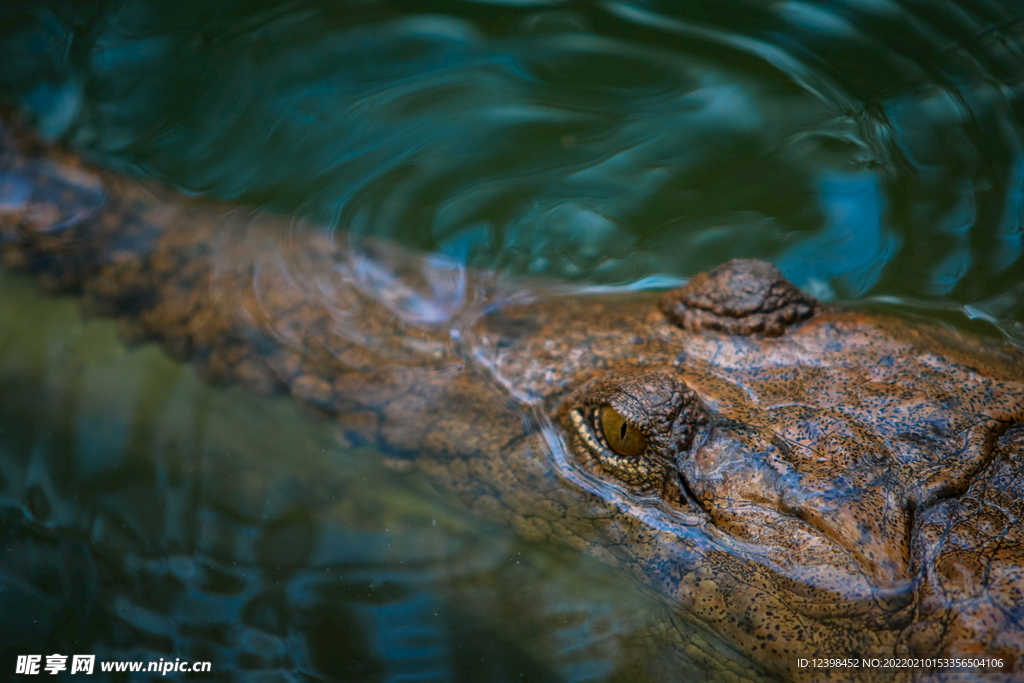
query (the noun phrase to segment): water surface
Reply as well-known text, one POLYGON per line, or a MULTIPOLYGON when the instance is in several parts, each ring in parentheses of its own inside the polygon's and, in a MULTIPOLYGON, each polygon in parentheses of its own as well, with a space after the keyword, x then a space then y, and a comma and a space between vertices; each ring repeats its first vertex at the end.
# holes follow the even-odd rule
MULTIPOLYGON (((0 2, 0 94, 21 106, 47 136, 67 142, 101 164, 200 193, 299 218, 356 245, 362 237, 386 237, 431 254, 452 273, 471 266, 600 286, 663 286, 734 257, 767 258, 814 295, 929 316, 1024 345, 1024 144, 1020 122, 1024 81, 1024 9, 1012 2, 457 2, 138 2, 0 2)), ((596 564, 563 550, 533 547, 465 512, 382 454, 347 446, 320 416, 302 414, 289 404, 207 387, 151 347, 124 349, 109 323, 80 321, 74 302, 44 297, 25 280, 5 274, 0 315, 0 531, 0 653, 91 651, 110 658, 188 657, 215 661, 217 677, 346 680, 635 680, 646 675, 642 642, 666 617, 657 604, 596 564)))

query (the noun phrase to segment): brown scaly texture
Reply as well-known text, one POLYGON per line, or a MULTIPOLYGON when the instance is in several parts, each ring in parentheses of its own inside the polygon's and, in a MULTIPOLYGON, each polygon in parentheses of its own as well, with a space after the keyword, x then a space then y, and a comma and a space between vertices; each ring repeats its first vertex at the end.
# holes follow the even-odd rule
POLYGON ((818 306, 816 300, 802 292, 786 280, 773 265, 762 261, 747 259, 735 259, 704 273, 698 274, 685 286, 667 293, 660 302, 661 308, 672 322, 689 331, 715 330, 738 335, 762 334, 766 336, 779 336, 791 325, 811 317, 818 306))
MULTIPOLYGON (((370 442, 410 461, 481 514, 511 523, 527 538, 567 544, 634 575, 684 617, 653 628, 652 639, 673 644, 680 661, 699 662, 717 680, 751 680, 765 675, 790 681, 921 680, 930 676, 918 670, 808 670, 797 667, 797 656, 992 654, 1018 661, 1024 651, 1024 358, 1018 350, 927 324, 816 306, 767 264, 735 261, 658 300, 647 294, 588 296, 506 290, 496 276, 460 273, 380 244, 368 257, 307 226, 127 184, 79 162, 7 121, 0 128, 0 253, 6 265, 37 271, 49 287, 82 293, 90 308, 119 318, 132 340, 154 339, 216 381, 240 382, 260 392, 285 391, 339 419, 348 438, 370 442), (627 457, 608 452, 587 412, 609 404, 646 435, 647 452, 627 457), (733 325, 688 322, 672 301, 736 321, 733 325), (744 653, 753 664, 738 666, 729 649, 744 653)), ((970 674, 930 674, 933 680, 979 680, 970 674)), ((997 673, 980 680, 1006 680, 1020 674, 997 673)))

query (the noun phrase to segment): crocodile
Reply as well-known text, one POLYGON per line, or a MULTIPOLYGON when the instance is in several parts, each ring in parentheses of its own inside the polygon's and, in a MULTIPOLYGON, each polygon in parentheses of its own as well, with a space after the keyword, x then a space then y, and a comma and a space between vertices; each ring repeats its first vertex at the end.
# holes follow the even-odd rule
MULTIPOLYGON (((786 680, 1009 680, 1024 668, 1024 354, 1017 348, 933 323, 821 303, 792 285, 769 262, 733 260, 665 293, 591 291, 470 270, 384 242, 349 243, 343 235, 292 219, 180 194, 152 182, 124 179, 46 141, 8 112, 0 120, 0 257, 5 267, 33 272, 47 290, 79 294, 86 310, 117 319, 125 341, 157 341, 172 357, 190 361, 209 382, 239 384, 261 394, 287 393, 337 423, 341 440, 378 447, 398 466, 420 470, 479 515, 513 526, 523 538, 573 547, 629 575, 686 621, 699 624, 749 661, 752 676, 786 680), (951 654, 986 659, 981 670, 944 667, 936 660, 951 654), (913 664, 906 668, 868 668, 867 662, 889 658, 913 664), (855 666, 813 667, 821 659, 839 659, 855 666)), ((682 631, 662 634, 680 650, 701 647, 682 631)))

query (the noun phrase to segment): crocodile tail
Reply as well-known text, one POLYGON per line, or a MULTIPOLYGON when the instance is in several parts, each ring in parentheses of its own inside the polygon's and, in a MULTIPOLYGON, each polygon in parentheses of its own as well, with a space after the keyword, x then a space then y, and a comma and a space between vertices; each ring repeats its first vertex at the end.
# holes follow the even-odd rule
POLYGON ((429 401, 430 387, 444 385, 440 378, 461 373, 462 364, 452 353, 451 331, 467 315, 484 304, 479 297, 487 288, 461 268, 380 243, 356 250, 330 231, 292 219, 184 196, 156 185, 127 181, 95 168, 60 147, 42 141, 9 114, 0 115, 0 258, 6 267, 35 273, 50 289, 81 294, 90 311, 120 319, 122 335, 130 341, 159 341, 174 358, 191 360, 206 379, 220 383, 239 383, 260 393, 288 392, 332 414, 365 415, 373 424, 392 399, 413 393, 429 401))
POLYGON ((106 185, 99 173, 89 169, 77 159, 38 139, 12 116, 6 115, 0 122, 0 257, 5 266, 39 273, 43 282, 51 289, 63 291, 78 291, 94 257, 91 231, 101 214, 114 208, 106 193, 106 185))

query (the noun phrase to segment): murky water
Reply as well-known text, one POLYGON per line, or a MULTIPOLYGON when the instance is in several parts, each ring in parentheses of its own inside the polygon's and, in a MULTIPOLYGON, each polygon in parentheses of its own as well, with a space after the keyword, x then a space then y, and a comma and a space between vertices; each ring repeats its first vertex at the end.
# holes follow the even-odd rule
MULTIPOLYGON (((0 4, 0 92, 33 113, 44 134, 65 140, 103 164, 162 179, 180 188, 303 217, 341 235, 386 237, 446 257, 446 262, 599 285, 662 285, 737 256, 772 259, 793 281, 821 298, 851 299, 932 316, 1024 344, 1024 144, 1020 122, 1024 77, 1024 7, 1010 2, 803 3, 509 2, 44 2, 0 4)), ((108 323, 79 321, 74 302, 41 297, 26 280, 4 275, 0 308, 0 534, 0 653, 91 652, 110 659, 209 658, 218 676, 369 680, 631 680, 647 675, 648 635, 669 617, 622 579, 575 555, 529 546, 471 516, 380 454, 345 447, 324 421, 277 402, 209 388, 151 348, 125 350, 108 323)))
POLYGON ((258 678, 262 680, 515 681, 635 679, 651 649, 629 641, 649 637, 648 626, 670 618, 658 604, 594 562, 574 554, 524 545, 511 530, 479 521, 415 475, 368 449, 344 448, 329 421, 300 412, 290 399, 258 399, 239 389, 213 389, 151 345, 126 350, 110 320, 82 321, 76 300, 47 298, 28 277, 1 277, 0 328, 0 661, 10 675, 17 654, 95 654, 101 661, 210 661, 215 680, 258 678))

